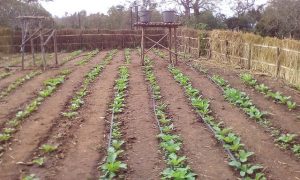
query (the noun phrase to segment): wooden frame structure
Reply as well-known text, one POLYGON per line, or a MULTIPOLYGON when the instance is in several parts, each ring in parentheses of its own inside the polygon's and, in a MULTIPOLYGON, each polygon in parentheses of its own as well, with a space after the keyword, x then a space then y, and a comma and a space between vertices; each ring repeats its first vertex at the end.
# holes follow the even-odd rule
POLYGON ((143 66, 144 64, 144 58, 147 53, 152 50, 155 46, 159 46, 164 49, 166 49, 169 53, 169 61, 174 65, 178 64, 177 63, 178 54, 177 53, 177 29, 180 25, 181 27, 181 23, 170 23, 158 22, 142 23, 138 22, 140 23, 135 23, 134 26, 139 27, 141 27, 142 31, 141 42, 141 61, 143 66), (145 30, 148 28, 161 28, 168 29, 168 33, 163 36, 159 41, 156 41, 148 37, 145 33, 145 30), (145 51, 145 39, 147 39, 154 43, 155 44, 145 51), (163 39, 167 37, 168 35, 168 47, 166 47, 160 43, 163 39), (174 51, 172 51, 172 28, 174 32, 174 51), (172 54, 175 55, 175 64, 172 60, 172 54))
POLYGON ((20 16, 16 18, 21 21, 22 37, 22 44, 20 45, 22 56, 22 70, 24 70, 24 66, 25 46, 28 41, 30 41, 31 50, 33 61, 33 65, 36 66, 35 57, 34 43, 34 39, 40 38, 40 43, 42 55, 43 65, 43 70, 46 70, 46 66, 47 66, 46 62, 45 51, 45 46, 47 45, 51 38, 53 38, 54 45, 55 61, 56 65, 58 65, 57 50, 57 44, 56 33, 57 33, 55 29, 51 29, 45 32, 43 32, 43 26, 42 22, 48 19, 47 17, 41 16, 20 16), (38 28, 33 28, 29 26, 33 23, 38 23, 38 28), (47 35, 45 34, 49 34, 45 42, 44 40, 44 35, 47 35))

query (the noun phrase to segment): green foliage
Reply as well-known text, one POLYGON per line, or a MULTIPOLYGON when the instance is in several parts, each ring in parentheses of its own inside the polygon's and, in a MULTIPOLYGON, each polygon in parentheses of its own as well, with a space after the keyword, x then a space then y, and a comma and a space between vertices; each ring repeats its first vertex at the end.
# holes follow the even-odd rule
POLYGON ((46 160, 46 158, 45 157, 42 157, 35 159, 31 162, 38 165, 39 166, 43 166, 46 160))
POLYGON ((87 64, 89 61, 99 53, 99 50, 97 49, 95 50, 94 50, 90 52, 80 61, 76 63, 77 67, 79 64, 80 66, 83 65, 87 64))
POLYGON ((292 134, 286 133, 288 134, 284 134, 280 135, 280 137, 276 139, 276 141, 286 143, 292 143, 292 141, 298 136, 296 134, 292 134))
POLYGON ((236 161, 232 160, 234 161, 229 162, 229 165, 234 167, 236 169, 240 171, 240 175, 243 177, 248 176, 250 176, 257 172, 259 170, 263 168, 261 165, 255 165, 247 164, 243 164, 240 162, 236 161))
POLYGON ((45 153, 50 153, 56 151, 58 147, 57 145, 45 144, 44 144, 39 148, 45 153))
POLYGON ((0 80, 5 78, 11 75, 11 73, 9 72, 4 72, 0 74, 0 80))
POLYGON ((184 167, 186 168, 177 168, 173 169, 169 168, 165 169, 162 174, 163 175, 162 179, 166 179, 183 180, 195 180, 196 178, 196 174, 191 172, 190 168, 188 167, 184 167))
POLYGON ((245 73, 244 74, 240 74, 242 75, 240 76, 242 81, 246 84, 250 86, 255 87, 255 86, 257 83, 257 81, 253 78, 251 74, 245 73))
POLYGON ((22 180, 39 180, 39 179, 35 174, 31 174, 29 175, 28 175, 22 178, 22 180))

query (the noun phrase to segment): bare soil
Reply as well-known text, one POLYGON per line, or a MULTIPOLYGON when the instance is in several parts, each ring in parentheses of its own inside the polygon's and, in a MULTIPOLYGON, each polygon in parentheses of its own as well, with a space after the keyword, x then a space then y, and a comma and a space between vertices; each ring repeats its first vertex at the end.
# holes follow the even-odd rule
POLYGON ((94 66, 99 62, 99 57, 102 55, 98 55, 88 64, 82 67, 78 67, 69 75, 69 79, 65 81, 61 87, 57 91, 54 95, 46 99, 35 114, 24 120, 19 131, 15 135, 11 144, 4 154, 2 158, 2 162, 0 165, 0 177, 10 179, 17 179, 18 172, 23 170, 22 166, 15 164, 18 162, 25 162, 26 158, 33 150, 37 148, 39 144, 41 139, 46 136, 55 121, 59 118, 64 106, 67 102, 68 98, 72 95, 74 88, 78 86, 81 82, 85 74, 94 66))
MULTIPOLYGON (((157 76, 162 95, 165 99, 165 101, 168 105, 169 111, 174 120, 174 124, 178 134, 180 134, 183 140, 184 150, 183 154, 187 156, 188 160, 188 163, 195 172, 199 175, 199 179, 235 179, 237 178, 232 170, 228 165, 227 158, 225 158, 226 154, 224 152, 222 145, 218 144, 213 135, 207 128, 204 123, 199 122, 200 119, 194 111, 184 94, 184 90, 174 81, 172 75, 168 72, 167 68, 168 64, 160 59, 158 58, 154 58, 155 66, 155 73, 157 76)), ((152 55, 151 57, 156 57, 152 55)))
POLYGON ((156 137, 159 133, 158 127, 157 127, 153 110, 151 97, 148 91, 147 86, 143 72, 141 66, 140 58, 134 53, 132 53, 132 61, 129 67, 130 70, 129 89, 127 100, 127 107, 124 113, 121 117, 125 124, 126 129, 124 129, 126 136, 127 148, 126 153, 126 160, 129 167, 130 167, 126 175, 126 179, 159 179, 160 174, 165 167, 163 159, 163 155, 160 153, 158 141, 156 137))

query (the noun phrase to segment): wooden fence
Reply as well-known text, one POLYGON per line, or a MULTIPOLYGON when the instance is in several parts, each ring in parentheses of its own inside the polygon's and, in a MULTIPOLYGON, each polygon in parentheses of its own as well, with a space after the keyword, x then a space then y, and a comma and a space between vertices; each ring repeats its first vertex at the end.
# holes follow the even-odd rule
MULTIPOLYGON (((71 51, 79 49, 87 50, 94 49, 110 49, 115 48, 136 47, 140 45, 141 33, 139 30, 115 30, 117 31, 109 30, 84 30, 69 29, 65 30, 57 30, 57 40, 58 50, 61 51, 62 50, 71 51)), ((21 33, 17 31, 11 33, 0 36, 0 52, 14 53, 20 51, 21 37, 21 33)), ((146 32, 149 36, 155 40, 159 40, 164 34, 163 30, 150 29, 146 32)), ((46 51, 51 52, 53 51, 53 44, 52 39, 46 47, 46 51)), ((40 49, 39 39, 38 38, 34 40, 34 46, 37 51, 41 50, 40 49)), ((26 52, 30 52, 31 46, 29 41, 25 46, 26 52)), ((151 46, 153 43, 146 41, 146 46, 151 46)), ((165 39, 162 43, 167 46, 167 41, 165 39)), ((45 39, 49 36, 45 35, 45 39)))

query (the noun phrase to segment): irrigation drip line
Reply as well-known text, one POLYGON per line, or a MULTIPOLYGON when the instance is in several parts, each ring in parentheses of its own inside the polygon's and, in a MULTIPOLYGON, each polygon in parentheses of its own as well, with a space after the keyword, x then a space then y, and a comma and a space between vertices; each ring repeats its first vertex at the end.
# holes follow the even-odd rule
MULTIPOLYGON (((110 130, 108 142, 108 146, 107 150, 110 148, 112 139, 113 124, 114 122, 114 108, 113 106, 112 113, 110 124, 110 130)), ((115 95, 116 97, 116 94, 115 95)))
MULTIPOLYGON (((228 154, 232 160, 233 159, 235 162, 236 160, 236 159, 231 150, 230 149, 225 147, 224 145, 226 145, 226 144, 223 140, 219 140, 222 144, 228 154)), ((212 133, 216 136, 217 133, 216 132, 212 127, 210 124, 205 121, 204 122, 204 118, 198 111, 197 114, 201 117, 202 121, 203 122, 207 125, 205 126, 208 126, 212 133)), ((186 63, 184 63, 188 66, 195 72, 197 72, 192 66, 186 63)), ((208 75, 206 75, 210 80, 214 82, 212 78, 208 75)), ((218 85, 222 90, 224 93, 224 89, 222 88, 218 85)), ((201 122, 200 119, 199 122, 201 122)))
POLYGON ((159 121, 157 117, 157 114, 155 110, 156 110, 156 106, 155 99, 153 95, 154 91, 153 90, 150 86, 149 84, 148 87, 148 92, 150 88, 151 94, 152 92, 151 98, 152 96, 152 103, 153 109, 155 116, 155 118, 157 122, 157 124, 161 133, 162 133, 162 129, 159 121))

